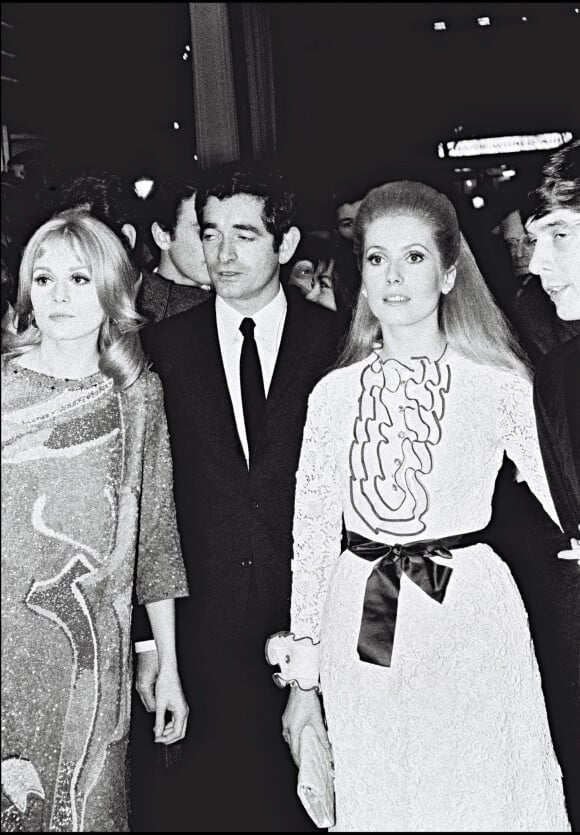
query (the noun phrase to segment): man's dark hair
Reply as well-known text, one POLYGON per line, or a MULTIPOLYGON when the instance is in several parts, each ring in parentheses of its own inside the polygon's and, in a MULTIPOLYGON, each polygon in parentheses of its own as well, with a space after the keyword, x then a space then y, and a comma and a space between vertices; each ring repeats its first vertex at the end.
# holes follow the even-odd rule
POLYGON ((281 173, 261 165, 249 168, 238 163, 231 163, 214 168, 207 172, 199 186, 196 199, 196 210, 203 229, 203 210, 209 197, 214 196, 220 200, 243 194, 263 199, 262 219, 267 230, 274 238, 274 251, 278 252, 283 236, 295 223, 295 196, 281 173))
POLYGON ((145 202, 145 211, 150 225, 155 222, 165 231, 171 234, 173 238, 183 203, 196 195, 197 185, 190 180, 185 181, 173 180, 162 180, 154 189, 151 195, 145 202))
POLYGON ((558 209, 569 209, 580 212, 580 140, 576 140, 562 147, 549 158, 542 168, 542 177, 539 186, 531 193, 529 207, 526 212, 528 216, 525 220, 532 218, 540 218, 558 209))

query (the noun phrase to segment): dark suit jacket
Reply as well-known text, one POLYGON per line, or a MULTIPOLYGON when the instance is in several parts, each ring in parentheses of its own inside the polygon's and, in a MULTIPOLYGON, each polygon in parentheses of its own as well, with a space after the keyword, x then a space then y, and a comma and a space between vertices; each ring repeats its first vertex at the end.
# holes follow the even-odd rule
POLYGON ((554 349, 543 359, 536 373, 534 395, 539 437, 546 471, 555 505, 563 528, 569 537, 579 538, 580 510, 580 334, 554 349))
MULTIPOLYGON (((553 723, 554 739, 564 774, 568 808, 574 831, 580 831, 580 680, 580 569, 576 562, 553 559, 548 579, 543 585, 544 599, 543 608, 552 621, 553 638, 550 649, 550 659, 554 659, 553 675, 544 676, 544 685, 548 699, 548 709, 553 691, 551 718, 558 716, 553 723)), ((536 373, 534 393, 539 439, 550 488, 562 527, 568 537, 579 538, 580 508, 580 336, 576 336, 546 354, 536 373)), ((565 541, 562 547, 570 547, 565 541)))
POLYGON ((193 308, 206 301, 212 297, 212 291, 205 290, 198 287, 177 284, 158 273, 142 270, 142 278, 136 304, 139 313, 147 317, 150 322, 158 322, 193 308))
POLYGON ((295 483, 308 397, 314 386, 336 359, 338 336, 335 314, 303 300, 299 291, 287 290, 288 310, 278 357, 267 400, 264 430, 249 472, 238 435, 219 348, 214 300, 142 331, 142 343, 163 383, 174 464, 174 487, 178 520, 191 594, 186 606, 178 606, 178 649, 180 653, 180 670, 186 690, 196 687, 196 702, 201 692, 223 695, 225 683, 249 665, 260 666, 267 689, 272 670, 265 665, 263 650, 266 635, 288 627, 291 584, 292 532, 295 483))

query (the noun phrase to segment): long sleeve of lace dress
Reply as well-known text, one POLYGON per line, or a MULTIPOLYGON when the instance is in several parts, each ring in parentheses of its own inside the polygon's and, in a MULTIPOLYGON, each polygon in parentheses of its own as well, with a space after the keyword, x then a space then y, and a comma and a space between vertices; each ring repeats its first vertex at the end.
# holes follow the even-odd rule
POLYGON ((553 520, 559 525, 558 516, 550 492, 541 454, 533 405, 533 387, 529 380, 510 374, 502 382, 499 421, 500 431, 508 456, 516 466, 522 479, 526 482, 553 520))
POLYGON ((294 547, 291 611, 291 629, 296 639, 309 637, 315 645, 319 642, 321 616, 332 568, 340 554, 342 511, 340 481, 336 454, 337 440, 337 406, 332 393, 331 378, 320 382, 310 396, 299 464, 296 479, 296 493, 293 531, 294 547))
POLYGON ((278 633, 269 638, 266 647, 266 655, 270 663, 280 665, 280 672, 273 676, 279 686, 297 686, 304 690, 318 687, 318 656, 321 616, 332 567, 340 554, 342 509, 339 477, 336 456, 336 417, 337 409, 326 379, 317 385, 310 396, 296 481, 295 509, 293 530, 294 544, 294 556, 292 567, 291 633, 278 633))

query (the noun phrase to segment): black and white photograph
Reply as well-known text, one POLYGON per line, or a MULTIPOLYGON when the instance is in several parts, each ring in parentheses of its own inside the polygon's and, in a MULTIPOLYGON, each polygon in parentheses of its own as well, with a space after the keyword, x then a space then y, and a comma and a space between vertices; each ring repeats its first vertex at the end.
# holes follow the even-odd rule
POLYGON ((580 6, 572 2, 49 3, 2 3, 1 280, 1 829, 5 832, 580 832, 580 6))

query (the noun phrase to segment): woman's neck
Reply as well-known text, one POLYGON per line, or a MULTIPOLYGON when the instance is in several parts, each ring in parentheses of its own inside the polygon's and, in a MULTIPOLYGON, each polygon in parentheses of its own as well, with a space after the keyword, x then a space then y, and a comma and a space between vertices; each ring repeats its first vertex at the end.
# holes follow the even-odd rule
POLYGON ((42 342, 18 358, 19 364, 26 368, 54 377, 64 379, 82 379, 98 372, 99 368, 99 355, 96 340, 89 341, 75 340, 56 342, 43 337, 42 342))
POLYGON ((379 352, 383 360, 390 357, 404 361, 416 357, 427 357, 432 360, 440 359, 446 345, 446 338, 444 333, 439 329, 438 325, 426 327, 424 321, 419 328, 411 326, 382 328, 383 345, 379 352))

